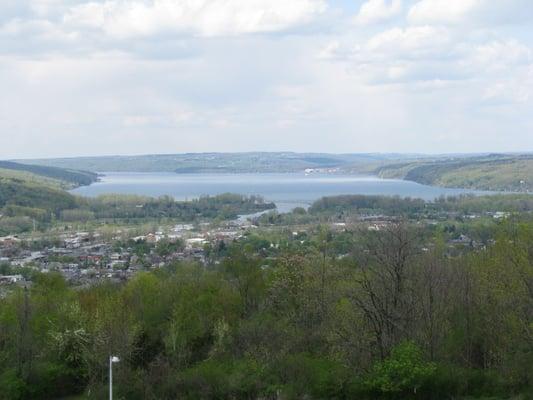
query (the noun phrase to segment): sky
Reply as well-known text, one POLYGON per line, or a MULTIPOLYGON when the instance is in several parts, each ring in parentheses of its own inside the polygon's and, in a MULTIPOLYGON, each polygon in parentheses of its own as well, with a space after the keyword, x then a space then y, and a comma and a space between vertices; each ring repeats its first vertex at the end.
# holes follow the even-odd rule
POLYGON ((348 153, 374 152, 445 153, 533 151, 533 6, 529 0, 71 0, 0 0, 0 158, 66 157, 96 155, 204 152, 282 151, 348 153))

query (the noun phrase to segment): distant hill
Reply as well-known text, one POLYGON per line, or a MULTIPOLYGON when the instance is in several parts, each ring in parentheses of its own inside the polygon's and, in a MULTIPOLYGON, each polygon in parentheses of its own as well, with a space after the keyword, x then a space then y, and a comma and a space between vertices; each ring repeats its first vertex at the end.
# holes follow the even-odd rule
POLYGON ((167 172, 188 173, 211 172, 231 173, 244 172, 290 172, 299 171, 309 168, 348 168, 396 159, 405 159, 407 156, 395 155, 369 154, 338 154, 275 152, 251 152, 249 153, 199 153, 164 155, 114 156, 21 160, 26 164, 85 170, 96 172, 167 172))
POLYGON ((466 158, 452 158, 401 163, 393 163, 378 167, 375 172, 379 176, 383 178, 394 178, 414 181, 422 184, 445 187, 520 192, 533 192, 533 155, 513 155, 491 154, 491 155, 466 158))
POLYGON ((64 190, 91 183, 97 178, 96 174, 79 171, 63 170, 58 168, 27 165, 5 161, 0 161, 0 236, 7 234, 26 232, 40 224, 47 223, 59 217, 63 211, 77 207, 77 198, 64 190))
POLYGON ((9 161, 0 161, 0 169, 7 171, 15 171, 24 172, 57 181, 59 183, 64 183, 64 186, 77 187, 75 186, 89 185, 97 180, 97 174, 91 172, 71 169, 57 168, 59 167, 25 164, 9 161))

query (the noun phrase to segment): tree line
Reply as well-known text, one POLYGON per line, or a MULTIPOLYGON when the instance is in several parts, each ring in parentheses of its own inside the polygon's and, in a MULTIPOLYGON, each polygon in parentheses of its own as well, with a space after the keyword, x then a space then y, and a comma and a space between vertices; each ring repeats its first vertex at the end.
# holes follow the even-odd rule
POLYGON ((66 192, 13 180, 4 180, 0 179, 0 235, 14 234, 27 232, 35 228, 45 230, 55 223, 87 222, 107 220, 124 222, 146 220, 176 219, 180 221, 190 222, 202 219, 216 219, 223 220, 234 219, 241 215, 250 214, 275 208, 275 204, 265 201, 261 196, 246 196, 235 194, 222 194, 215 196, 205 196, 187 201, 177 201, 168 195, 156 198, 130 195, 103 195, 93 198, 74 196, 66 192))
POLYGON ((527 215, 533 211, 533 199, 530 195, 518 194, 500 194, 479 196, 468 194, 455 196, 442 196, 430 201, 418 198, 394 196, 366 195, 345 195, 324 197, 313 202, 307 210, 299 206, 288 213, 281 214, 274 211, 263 215, 256 219, 258 223, 264 225, 288 225, 309 224, 335 220, 342 221, 364 217, 380 216, 405 218, 413 220, 420 220, 426 218, 442 221, 452 219, 462 218, 469 215, 486 216, 499 212, 527 215))

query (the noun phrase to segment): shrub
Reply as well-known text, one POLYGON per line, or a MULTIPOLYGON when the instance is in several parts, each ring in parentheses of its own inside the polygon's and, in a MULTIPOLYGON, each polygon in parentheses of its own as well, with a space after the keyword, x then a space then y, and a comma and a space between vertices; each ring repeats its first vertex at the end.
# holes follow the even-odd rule
POLYGON ((17 376, 15 369, 6 369, 0 376, 0 400, 16 400, 25 398, 26 388, 27 390, 26 383, 22 379, 17 376))
POLYGON ((385 398, 400 398, 415 397, 417 394, 435 374, 436 368, 435 364, 427 362, 424 359, 422 350, 413 342, 406 342, 396 347, 392 352, 389 358, 376 364, 366 380, 366 385, 370 392, 385 398))

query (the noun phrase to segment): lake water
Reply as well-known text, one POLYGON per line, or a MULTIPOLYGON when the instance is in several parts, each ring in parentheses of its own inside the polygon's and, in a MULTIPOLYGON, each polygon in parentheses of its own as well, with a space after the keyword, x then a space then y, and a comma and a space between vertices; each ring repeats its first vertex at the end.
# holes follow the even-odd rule
POLYGON ((449 189, 427 186, 408 181, 383 179, 349 175, 327 174, 281 173, 212 174, 207 173, 193 174, 158 173, 136 173, 110 172, 105 174, 99 182, 73 190, 72 193, 84 196, 94 196, 111 193, 153 196, 169 195, 179 200, 186 200, 205 195, 214 195, 228 192, 246 195, 261 195, 268 201, 275 202, 279 211, 287 211, 297 206, 307 206, 321 197, 345 194, 381 195, 419 198, 431 200, 443 195, 454 195, 474 192, 469 190, 449 189))

